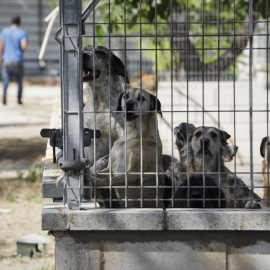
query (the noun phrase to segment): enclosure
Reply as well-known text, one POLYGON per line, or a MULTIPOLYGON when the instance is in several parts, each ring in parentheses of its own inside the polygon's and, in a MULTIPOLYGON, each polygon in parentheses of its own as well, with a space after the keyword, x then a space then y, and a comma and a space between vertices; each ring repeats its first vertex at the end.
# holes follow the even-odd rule
POLYGON ((269 269, 269 142, 268 138, 269 128, 269 2, 264 0, 204 1, 120 1, 116 0, 84 2, 71 1, 59 1, 60 28, 54 37, 60 45, 61 79, 61 107, 57 101, 54 109, 51 128, 42 131, 42 137, 49 137, 47 156, 44 160, 43 197, 53 198, 53 203, 43 206, 43 229, 52 231, 56 242, 56 269, 164 269, 165 265, 169 269, 269 269))

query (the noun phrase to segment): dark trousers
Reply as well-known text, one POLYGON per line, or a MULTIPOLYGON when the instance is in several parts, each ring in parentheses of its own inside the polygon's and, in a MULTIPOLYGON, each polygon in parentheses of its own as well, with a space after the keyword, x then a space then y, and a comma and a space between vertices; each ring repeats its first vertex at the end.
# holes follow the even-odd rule
POLYGON ((15 76, 18 84, 18 101, 21 101, 22 96, 23 82, 23 61, 17 62, 5 60, 2 64, 2 74, 4 89, 4 95, 5 97, 7 93, 7 89, 12 76, 15 76))

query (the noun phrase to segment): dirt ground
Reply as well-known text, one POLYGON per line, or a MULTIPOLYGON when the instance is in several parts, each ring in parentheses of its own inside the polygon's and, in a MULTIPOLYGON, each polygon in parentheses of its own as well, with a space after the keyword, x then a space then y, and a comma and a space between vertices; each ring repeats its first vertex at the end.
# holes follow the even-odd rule
POLYGON ((29 85, 24 86, 23 106, 16 103, 17 88, 15 84, 11 84, 8 90, 7 106, 2 105, 2 85, 0 84, 0 158, 0 267, 1 270, 47 270, 54 269, 54 242, 53 237, 47 235, 48 231, 41 231, 41 221, 42 203, 50 201, 42 199, 41 192, 41 160, 45 153, 47 140, 40 137, 39 133, 42 128, 48 128, 50 120, 53 101, 59 94, 59 87, 55 86, 29 85), (14 239, 34 233, 47 237, 51 242, 48 247, 47 255, 34 258, 18 256, 14 239))

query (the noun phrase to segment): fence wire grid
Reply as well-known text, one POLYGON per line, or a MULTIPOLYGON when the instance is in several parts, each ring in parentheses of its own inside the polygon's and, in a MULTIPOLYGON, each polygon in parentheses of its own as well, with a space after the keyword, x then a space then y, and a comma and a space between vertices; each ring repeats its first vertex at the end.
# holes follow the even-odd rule
POLYGON ((60 0, 61 50, 62 126, 64 135, 63 158, 66 162, 70 160, 86 160, 87 168, 74 169, 70 167, 64 170, 64 202, 72 209, 72 202, 79 208, 88 202, 95 207, 120 208, 130 207, 217 208, 242 208, 257 209, 269 207, 269 163, 270 159, 269 140, 269 1, 218 0, 202 1, 188 0, 134 1, 102 0, 92 2, 91 14, 82 13, 85 2, 75 1, 71 4, 60 0), (86 146, 86 138, 90 133, 86 128, 94 131, 90 146, 86 146))

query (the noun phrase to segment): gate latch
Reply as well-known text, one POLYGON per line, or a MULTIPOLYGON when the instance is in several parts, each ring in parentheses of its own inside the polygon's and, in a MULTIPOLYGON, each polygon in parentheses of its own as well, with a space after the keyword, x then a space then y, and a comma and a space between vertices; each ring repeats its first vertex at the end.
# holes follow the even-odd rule
MULTIPOLYGON (((41 137, 45 138, 49 138, 49 141, 50 145, 53 149, 53 163, 56 163, 56 156, 55 147, 58 147, 59 149, 63 149, 63 130, 61 129, 42 129, 40 133, 41 137)), ((84 146, 90 146, 91 144, 91 139, 94 138, 94 135, 98 138, 101 136, 101 132, 98 130, 94 133, 94 131, 90 129, 86 128, 84 128, 83 133, 84 131, 83 138, 84 142, 84 146)), ((77 166, 76 164, 75 167, 77 166)))

